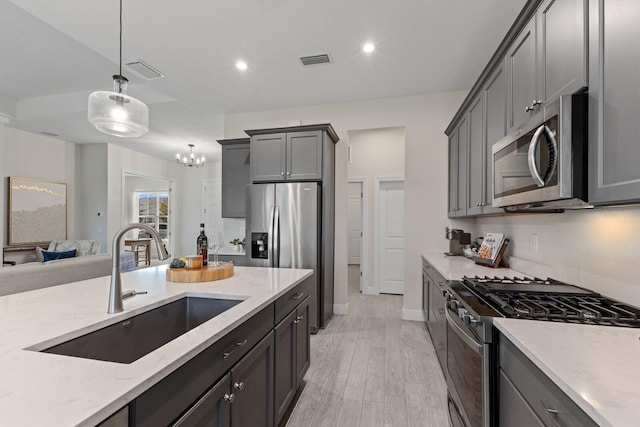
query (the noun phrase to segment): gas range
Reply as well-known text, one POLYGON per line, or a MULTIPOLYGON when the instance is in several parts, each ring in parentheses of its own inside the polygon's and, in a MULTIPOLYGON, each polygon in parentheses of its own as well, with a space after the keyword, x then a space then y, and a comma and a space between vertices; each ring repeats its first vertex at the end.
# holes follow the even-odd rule
POLYGON ((551 279, 544 279, 524 277, 503 278, 497 277, 477 277, 464 277, 462 283, 464 289, 458 288, 454 291, 460 299, 470 302, 470 316, 475 312, 480 316, 489 316, 575 323, 594 324, 606 326, 640 327, 640 309, 608 298, 590 290, 551 279), (468 298, 470 293, 476 298, 468 298))

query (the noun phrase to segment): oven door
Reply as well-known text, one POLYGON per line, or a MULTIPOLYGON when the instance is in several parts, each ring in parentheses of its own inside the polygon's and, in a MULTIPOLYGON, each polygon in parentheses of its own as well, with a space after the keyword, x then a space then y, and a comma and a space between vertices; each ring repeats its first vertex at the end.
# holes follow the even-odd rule
POLYGON ((452 314, 450 310, 446 310, 447 358, 448 384, 449 404, 449 410, 452 425, 459 425, 462 421, 466 427, 489 427, 488 401, 489 397, 485 389, 488 385, 488 374, 485 364, 485 346, 462 321, 452 314))

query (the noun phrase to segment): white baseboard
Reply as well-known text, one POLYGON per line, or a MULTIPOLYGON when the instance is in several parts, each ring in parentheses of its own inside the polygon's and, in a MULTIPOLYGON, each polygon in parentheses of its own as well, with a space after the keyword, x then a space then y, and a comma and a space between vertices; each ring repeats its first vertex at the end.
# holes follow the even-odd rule
POLYGON ((403 308, 402 311, 402 319, 404 320, 415 321, 421 321, 421 322, 425 321, 424 314, 422 310, 407 309, 403 308))
POLYGON ((348 303, 346 304, 334 304, 333 307, 334 314, 343 315, 347 315, 349 310, 347 309, 349 308, 348 303))

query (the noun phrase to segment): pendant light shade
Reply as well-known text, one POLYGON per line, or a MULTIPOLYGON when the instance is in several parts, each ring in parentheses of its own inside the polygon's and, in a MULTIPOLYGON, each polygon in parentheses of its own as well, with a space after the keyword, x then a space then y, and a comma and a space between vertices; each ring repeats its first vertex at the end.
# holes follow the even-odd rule
POLYGON ((88 119, 90 123, 94 125, 96 129, 102 132, 113 136, 129 138, 138 137, 143 135, 148 132, 148 124, 149 118, 148 107, 140 101, 126 94, 127 83, 127 79, 120 75, 114 75, 114 92, 102 91, 93 92, 89 97, 88 104, 88 119))
POLYGON ((149 115, 148 108, 144 103, 132 97, 127 95, 128 80, 122 74, 122 0, 120 0, 120 53, 119 74, 113 76, 114 92, 102 91, 97 91, 90 94, 88 101, 88 121, 99 131, 114 136, 126 138, 140 137, 148 132, 149 115))

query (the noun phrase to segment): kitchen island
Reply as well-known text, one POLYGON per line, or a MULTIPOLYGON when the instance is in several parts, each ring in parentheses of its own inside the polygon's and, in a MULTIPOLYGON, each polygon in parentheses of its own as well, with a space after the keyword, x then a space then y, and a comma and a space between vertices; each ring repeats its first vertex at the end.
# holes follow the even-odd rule
POLYGON ((312 270, 235 267, 235 276, 221 281, 197 283, 174 283, 165 281, 166 265, 122 274, 123 289, 149 292, 124 301, 124 312, 111 315, 107 314, 109 276, 7 296, 0 298, 0 409, 3 425, 96 425, 132 401, 240 325, 290 291, 312 274, 312 270), (117 363, 44 353, 38 351, 118 322, 186 296, 242 300, 242 302, 130 364, 117 363))

